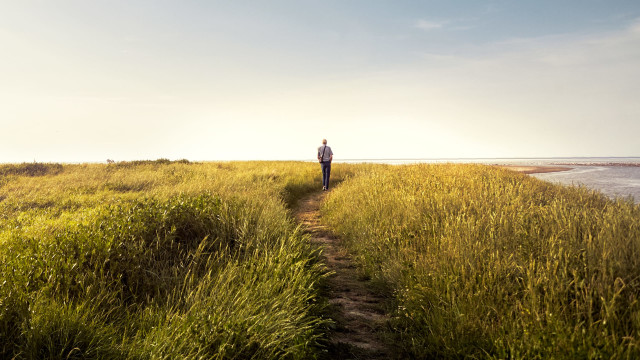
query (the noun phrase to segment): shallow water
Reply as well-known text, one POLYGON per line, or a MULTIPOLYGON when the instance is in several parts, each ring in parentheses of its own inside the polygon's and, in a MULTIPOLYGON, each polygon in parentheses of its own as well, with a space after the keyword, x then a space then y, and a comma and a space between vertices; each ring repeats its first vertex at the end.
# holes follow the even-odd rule
POLYGON ((636 203, 640 203, 640 167, 608 166, 574 166, 574 169, 569 171, 539 174, 533 174, 531 175, 543 180, 570 185, 583 185, 593 189, 596 189, 611 197, 633 197, 636 203))

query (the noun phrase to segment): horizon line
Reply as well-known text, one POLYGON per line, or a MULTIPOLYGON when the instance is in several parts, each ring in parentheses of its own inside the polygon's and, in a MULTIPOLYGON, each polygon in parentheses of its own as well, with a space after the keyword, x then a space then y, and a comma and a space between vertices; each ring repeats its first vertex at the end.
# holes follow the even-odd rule
MULTIPOLYGON (((567 159, 640 159, 640 156, 548 156, 546 157, 446 157, 430 158, 426 157, 422 158, 357 158, 335 159, 334 162, 351 161, 403 161, 440 160, 528 160, 567 159)), ((152 161, 166 159, 172 161, 186 160, 192 162, 231 162, 236 161, 240 162, 245 161, 303 161, 301 162, 318 161, 312 158, 302 159, 226 159, 192 160, 185 158, 177 158, 173 160, 161 157, 156 159, 143 159, 121 160, 116 160, 116 162, 145 161, 152 161)), ((12 162, 0 161, 0 164, 21 164, 44 163, 79 164, 98 164, 106 162, 106 160, 94 161, 36 161, 35 158, 33 162, 22 161, 20 162, 12 162)))

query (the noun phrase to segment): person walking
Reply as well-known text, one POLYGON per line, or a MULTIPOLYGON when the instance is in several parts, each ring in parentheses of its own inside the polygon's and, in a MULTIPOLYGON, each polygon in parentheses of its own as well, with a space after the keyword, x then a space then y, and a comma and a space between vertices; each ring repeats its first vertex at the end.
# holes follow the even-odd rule
POLYGON ((323 138, 322 143, 323 145, 318 148, 317 156, 318 160, 321 165, 322 173, 323 191, 329 190, 329 183, 331 167, 331 163, 333 158, 333 153, 331 149, 327 144, 327 140, 323 138))

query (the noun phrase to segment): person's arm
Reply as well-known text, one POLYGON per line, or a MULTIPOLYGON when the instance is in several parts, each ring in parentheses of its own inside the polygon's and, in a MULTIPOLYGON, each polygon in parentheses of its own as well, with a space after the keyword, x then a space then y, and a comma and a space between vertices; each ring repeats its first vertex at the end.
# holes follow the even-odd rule
POLYGON ((331 154, 330 157, 329 162, 332 162, 333 156, 333 154, 331 154))

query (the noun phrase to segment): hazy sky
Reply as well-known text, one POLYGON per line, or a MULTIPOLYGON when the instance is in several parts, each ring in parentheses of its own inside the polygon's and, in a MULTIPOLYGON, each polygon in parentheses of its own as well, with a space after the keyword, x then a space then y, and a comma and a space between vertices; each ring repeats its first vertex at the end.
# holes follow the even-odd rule
POLYGON ((322 138, 327 138, 337 159, 372 158, 538 157, 559 156, 640 156, 640 1, 540 1, 372 1, 293 1, 90 1, 58 1, 0 0, 0 162, 45 161, 71 162, 168 158, 198 160, 265 159, 313 159, 322 138))

